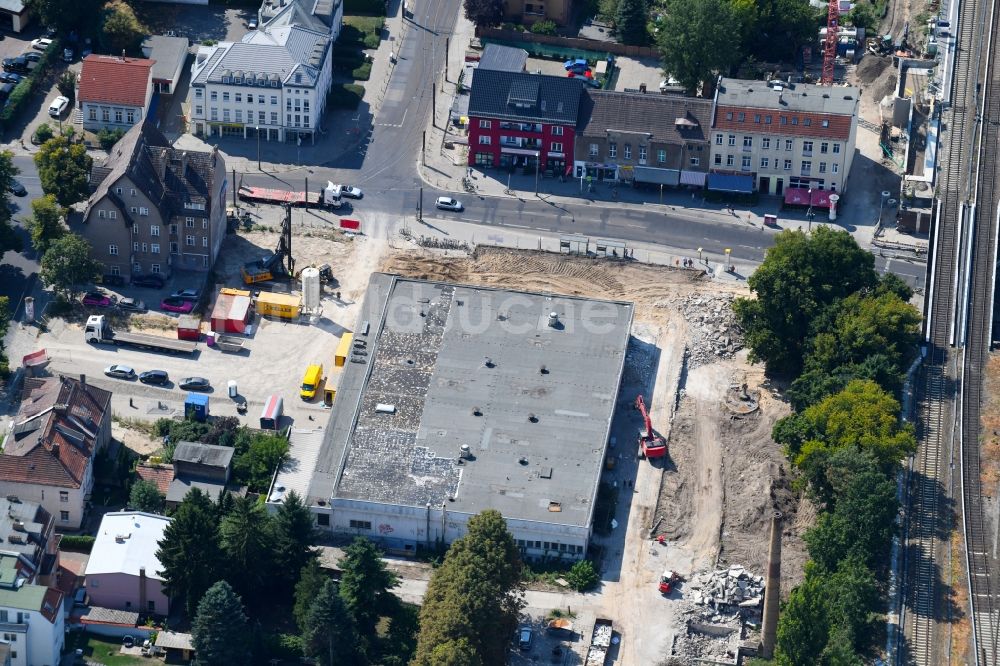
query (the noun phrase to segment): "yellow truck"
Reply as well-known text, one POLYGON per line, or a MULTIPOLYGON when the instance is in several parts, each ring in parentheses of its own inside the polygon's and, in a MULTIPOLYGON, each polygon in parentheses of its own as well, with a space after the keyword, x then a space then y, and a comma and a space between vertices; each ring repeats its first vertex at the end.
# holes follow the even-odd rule
POLYGON ((300 392, 300 397, 306 401, 311 401, 314 397, 322 384, 323 376, 323 368, 322 364, 314 364, 308 366, 303 379, 300 392))

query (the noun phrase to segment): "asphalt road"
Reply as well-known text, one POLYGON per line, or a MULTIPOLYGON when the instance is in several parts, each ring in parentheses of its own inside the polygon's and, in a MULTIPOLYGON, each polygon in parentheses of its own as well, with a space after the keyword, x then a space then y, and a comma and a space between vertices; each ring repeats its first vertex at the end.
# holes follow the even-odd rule
POLYGON ((28 156, 15 156, 14 162, 21 172, 16 178, 26 187, 28 194, 23 197, 10 196, 11 203, 14 208, 13 216, 26 249, 23 253, 9 251, 4 254, 0 263, 0 296, 7 296, 10 300, 11 308, 19 307, 21 299, 39 268, 39 258, 30 245, 30 239, 23 221, 31 216, 31 201, 42 196, 41 186, 32 158, 28 156))

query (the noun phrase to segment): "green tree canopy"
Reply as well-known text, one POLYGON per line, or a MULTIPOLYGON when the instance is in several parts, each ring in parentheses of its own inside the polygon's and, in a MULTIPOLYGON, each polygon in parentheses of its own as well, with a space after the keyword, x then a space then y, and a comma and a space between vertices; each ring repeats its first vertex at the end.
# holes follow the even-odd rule
POLYGON ((42 257, 40 275, 44 284, 65 295, 72 295, 78 285, 96 280, 100 273, 101 267, 100 263, 90 258, 91 244, 80 236, 72 233, 66 233, 52 242, 42 257))
POLYGON ((344 557, 338 562, 342 572, 339 589, 346 606, 354 620, 356 629, 365 646, 371 646, 376 638, 376 627, 381 617, 389 615, 397 605, 397 600, 390 590, 399 585, 399 578, 387 569, 381 558, 381 552, 373 542, 363 537, 357 537, 344 551, 344 557))
POLYGON ((122 0, 114 0, 103 7, 103 26, 101 37, 107 50, 114 54, 119 55, 123 52, 136 55, 140 54, 140 46, 143 39, 149 32, 136 16, 130 5, 122 0))
POLYGON ((866 0, 862 0, 854 5, 846 17, 846 23, 865 30, 872 33, 877 29, 879 21, 879 17, 875 9, 875 5, 866 0))
POLYGON ((151 513, 163 513, 165 498, 154 483, 144 480, 138 480, 131 488, 129 500, 129 506, 136 510, 151 513))
POLYGON ((646 0, 619 0, 615 14, 615 30, 619 38, 623 43, 631 45, 645 45, 649 40, 647 25, 649 18, 649 10, 646 0))
POLYGON ((197 606, 197 613, 192 624, 192 643, 195 649, 199 666, 228 666, 246 663, 249 656, 247 629, 247 620, 240 598, 226 581, 218 581, 207 590, 197 606))
POLYGON ((52 195, 46 195, 38 199, 33 200, 31 204, 33 215, 28 224, 34 248, 39 254, 44 255, 53 242, 67 233, 67 229, 63 222, 62 210, 52 195))
POLYGON ((196 488, 190 491, 176 510, 158 545, 157 557, 163 568, 162 572, 165 590, 171 599, 183 601, 189 615, 193 616, 203 595, 221 576, 222 551, 219 544, 217 516, 211 499, 196 488))
POLYGON ((438 666, 435 651, 450 643, 467 640, 483 664, 500 664, 504 662, 511 636, 517 627, 518 615, 524 604, 521 576, 522 566, 519 551, 500 513, 494 510, 487 510, 468 520, 466 535, 452 543, 441 566, 432 575, 420 614, 420 635, 412 666, 438 666))
POLYGON ((431 663, 435 666, 482 666, 484 662, 468 639, 463 637, 455 640, 449 640, 434 647, 431 656, 431 663))
POLYGON ((288 440, 280 435, 256 435, 251 440, 245 453, 238 456, 234 463, 234 474, 241 480, 247 483, 250 489, 260 492, 267 492, 272 476, 277 468, 284 460, 288 452, 288 440))
POLYGON ((827 14, 826 5, 819 12, 811 8, 807 0, 757 0, 757 20, 750 44, 750 53, 759 61, 776 62, 793 60, 799 58, 801 46, 814 42, 820 25, 825 25, 827 14))
POLYGON ((47 194, 52 194, 61 206, 68 207, 86 198, 89 193, 89 178, 93 160, 87 153, 86 148, 82 143, 70 143, 66 136, 58 136, 46 141, 35 155, 34 160, 37 167, 43 191, 47 194))
POLYGON ((827 307, 853 293, 871 290, 879 284, 872 254, 859 247, 849 232, 820 227, 808 234, 800 230, 786 230, 776 236, 774 246, 767 251, 764 262, 748 280, 749 287, 756 293, 757 299, 740 298, 734 301, 733 307, 744 333, 753 361, 763 360, 770 372, 793 375, 799 372, 802 367, 806 344, 814 319, 822 314, 827 307))
POLYGON ((327 580, 320 589, 314 592, 315 598, 310 606, 303 635, 303 642, 307 656, 315 658, 321 666, 352 666, 358 663, 355 647, 355 638, 353 620, 333 580, 327 580))
POLYGON ((9 307, 9 298, 6 296, 0 296, 0 378, 5 378, 10 374, 9 361, 6 355, 3 341, 7 332, 11 318, 11 313, 9 307))
POLYGON ((19 252, 23 250, 23 243, 14 226, 11 222, 11 199, 10 186, 20 170, 13 164, 13 152, 4 149, 0 154, 0 259, 9 249, 19 252))
POLYGON ((263 598, 270 574, 277 564, 273 559, 275 536, 270 518, 260 503, 249 497, 236 498, 233 509, 223 518, 220 526, 221 546, 226 562, 226 578, 253 609, 257 602, 263 598))
POLYGON ((293 613, 299 630, 304 634, 306 630, 309 611, 317 593, 330 578, 324 571, 317 559, 312 559, 300 570, 298 581, 295 586, 293 613))
MULTIPOLYGON (((75 97, 77 85, 77 76, 75 72, 69 70, 62 73, 59 78, 56 85, 60 94, 68 98, 71 108, 75 103, 75 97)), ((42 137, 36 131, 36 136, 42 137)), ((49 133, 51 139, 51 129, 49 133)))
POLYGON ((25 4, 40 20, 42 25, 55 29, 61 34, 68 34, 73 31, 80 33, 89 33, 96 27, 100 14, 101 0, 27 0, 25 4))
POLYGON ((690 92, 695 92, 703 82, 713 80, 719 73, 726 74, 741 58, 738 45, 734 44, 733 36, 742 34, 743 30, 737 14, 729 0, 667 0, 666 16, 661 23, 659 46, 663 56, 663 64, 666 72, 674 77, 690 92))
POLYGON ((484 27, 494 27, 500 25, 503 19, 503 15, 504 5, 503 0, 464 0, 463 5, 466 18, 472 22, 477 26, 484 27))
POLYGON ((817 664, 817 656, 821 654, 829 639, 830 626, 829 624, 827 591, 820 577, 807 575, 803 583, 791 591, 788 601, 782 610, 778 621, 775 661, 781 666, 801 666, 817 664))
POLYGON ((300 573, 307 563, 316 558, 317 552, 312 546, 316 536, 312 514, 294 490, 286 494, 273 519, 274 537, 274 560, 281 563, 277 576, 282 579, 279 588, 283 590, 292 590, 300 573))

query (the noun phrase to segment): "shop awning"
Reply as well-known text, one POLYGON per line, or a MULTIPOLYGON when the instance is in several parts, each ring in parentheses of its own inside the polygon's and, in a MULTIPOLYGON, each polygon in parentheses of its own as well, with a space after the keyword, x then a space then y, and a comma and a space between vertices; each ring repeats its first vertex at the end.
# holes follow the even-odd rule
POLYGON ((703 172, 695 172, 686 170, 682 170, 680 176, 680 184, 694 186, 703 187, 705 183, 707 173, 703 172))
POLYGON ((751 193, 753 190, 753 180, 752 176, 745 175, 710 173, 708 176, 708 189, 714 191, 738 193, 751 193))
POLYGON ((513 147, 501 147, 501 152, 505 154, 512 154, 516 155, 525 156, 537 157, 539 154, 539 150, 517 148, 513 147))
POLYGON ((675 186, 679 184, 681 174, 679 170, 637 166, 634 169, 634 179, 639 182, 662 185, 675 186))
POLYGON ((823 208, 830 208, 830 203, 829 196, 835 192, 827 190, 812 190, 811 195, 809 190, 805 188, 789 188, 785 190, 784 201, 785 205, 808 206, 823 208))

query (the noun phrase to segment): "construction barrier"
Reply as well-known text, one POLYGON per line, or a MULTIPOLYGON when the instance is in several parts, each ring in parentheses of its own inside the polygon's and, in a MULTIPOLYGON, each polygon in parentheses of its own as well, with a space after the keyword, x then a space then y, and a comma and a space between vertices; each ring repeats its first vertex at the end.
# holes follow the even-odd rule
POLYGON ((360 231, 361 224, 359 220, 349 219, 340 219, 340 228, 355 231, 360 231))

